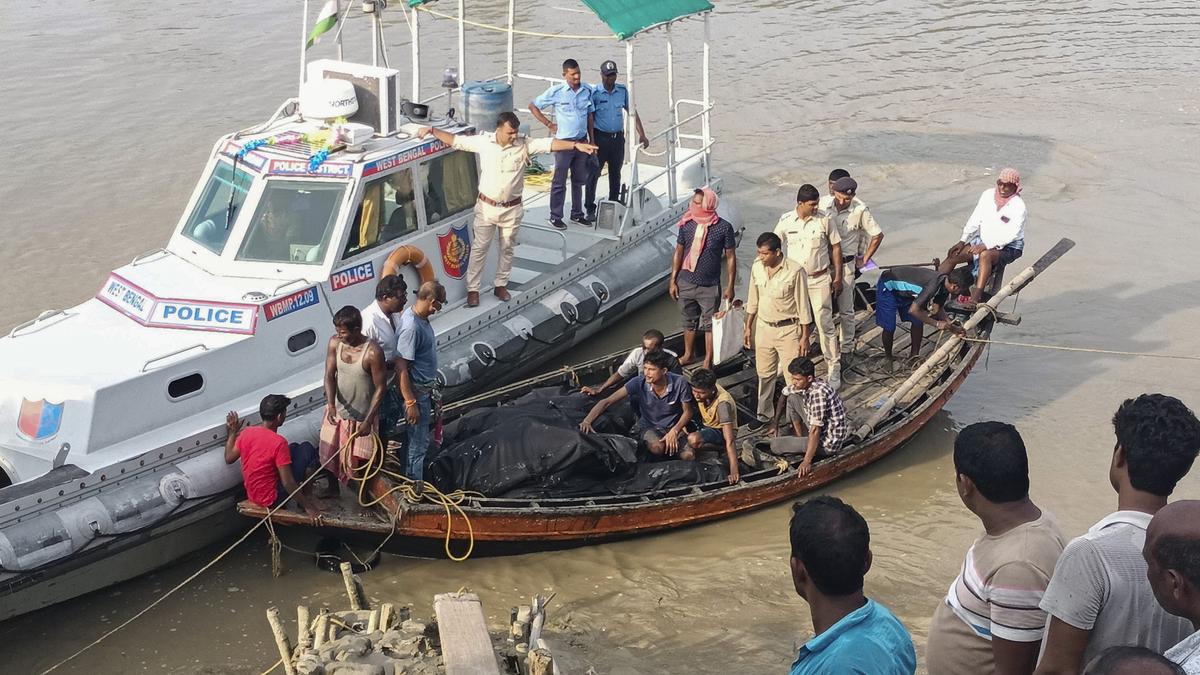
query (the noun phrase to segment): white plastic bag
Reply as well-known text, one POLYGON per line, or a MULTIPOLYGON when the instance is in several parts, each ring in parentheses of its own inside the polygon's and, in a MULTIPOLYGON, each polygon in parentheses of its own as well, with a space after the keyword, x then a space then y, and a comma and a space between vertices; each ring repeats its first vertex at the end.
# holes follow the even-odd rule
POLYGON ((743 347, 743 338, 746 320, 745 310, 740 300, 735 300, 731 307, 728 301, 723 301, 720 311, 714 314, 712 325, 714 351, 713 364, 719 364, 734 357, 740 353, 743 347))

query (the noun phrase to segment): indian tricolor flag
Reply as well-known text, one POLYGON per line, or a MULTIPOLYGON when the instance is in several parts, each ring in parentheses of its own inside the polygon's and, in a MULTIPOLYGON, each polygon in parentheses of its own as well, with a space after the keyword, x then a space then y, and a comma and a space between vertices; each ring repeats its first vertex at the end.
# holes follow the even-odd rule
POLYGON ((321 36, 335 27, 338 19, 338 15, 337 0, 328 0, 323 6, 317 19, 311 31, 310 31, 306 45, 306 49, 311 47, 318 42, 321 36))

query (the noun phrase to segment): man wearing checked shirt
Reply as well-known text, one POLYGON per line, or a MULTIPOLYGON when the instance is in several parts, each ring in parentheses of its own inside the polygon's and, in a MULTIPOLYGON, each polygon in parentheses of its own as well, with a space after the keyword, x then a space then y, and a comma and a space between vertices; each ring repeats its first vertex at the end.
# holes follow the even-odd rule
POLYGON ((614 202, 620 200, 621 174, 625 149, 624 121, 622 110, 627 114, 632 114, 640 143, 644 149, 649 146, 640 117, 629 109, 629 97, 627 87, 616 82, 618 71, 616 63, 609 59, 600 66, 601 85, 593 87, 594 121, 594 138, 599 150, 597 154, 599 165, 594 164, 586 190, 587 219, 594 223, 596 211, 596 193, 600 174, 606 163, 608 168, 608 199, 614 202))
MULTIPOLYGON (((594 108, 591 86, 582 83, 579 65, 574 59, 566 59, 562 65, 564 82, 551 86, 529 104, 529 110, 534 117, 549 129, 554 138, 566 141, 591 143, 593 138, 594 108), (554 107, 554 122, 547 118, 541 109, 554 107)), ((589 178, 589 168, 586 154, 572 150, 555 153, 555 167, 550 194, 550 224, 561 231, 568 227, 563 220, 567 176, 570 172, 572 200, 571 220, 584 225, 589 225, 584 213, 583 190, 589 178)))

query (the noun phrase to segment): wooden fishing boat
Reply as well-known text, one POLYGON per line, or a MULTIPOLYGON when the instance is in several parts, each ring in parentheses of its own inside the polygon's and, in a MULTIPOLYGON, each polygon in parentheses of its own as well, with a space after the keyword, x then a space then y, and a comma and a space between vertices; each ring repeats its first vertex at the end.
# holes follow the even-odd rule
MULTIPOLYGON (((1021 290, 1075 244, 1065 238, 1039 260, 1022 271, 970 314, 960 313, 970 341, 938 331, 924 337, 919 367, 889 374, 873 356, 883 353, 871 310, 859 310, 860 331, 854 364, 844 376, 841 392, 851 423, 851 437, 838 455, 815 462, 811 473, 801 479, 794 469, 799 458, 767 458, 745 467, 736 485, 721 481, 643 494, 544 499, 463 498, 456 511, 433 503, 407 504, 393 494, 384 496, 389 486, 381 480, 371 491, 384 498, 376 508, 361 508, 352 494, 325 504, 326 510, 316 517, 281 509, 270 517, 275 523, 315 527, 339 532, 341 537, 352 532, 394 535, 393 543, 407 552, 423 552, 427 547, 418 544, 454 540, 457 551, 470 538, 488 552, 558 548, 622 538, 707 522, 787 500, 819 488, 881 459, 911 439, 953 397, 979 358, 996 322, 1016 323, 1020 318, 996 312, 1001 302, 1021 290)), ((536 377, 449 406, 445 412, 447 420, 484 406, 500 406, 542 386, 601 382, 627 354, 619 352, 536 377)), ((751 430, 757 378, 750 357, 746 355, 719 368, 719 381, 739 403, 739 441, 763 439, 764 429, 751 430)), ((267 517, 266 509, 242 501, 239 512, 257 518, 267 517)), ((907 353, 907 331, 896 331, 895 354, 907 353)))

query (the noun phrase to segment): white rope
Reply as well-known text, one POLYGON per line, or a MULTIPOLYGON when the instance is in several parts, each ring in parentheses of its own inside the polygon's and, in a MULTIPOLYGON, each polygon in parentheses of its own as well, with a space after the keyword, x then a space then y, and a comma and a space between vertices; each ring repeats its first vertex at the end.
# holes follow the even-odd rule
POLYGON ((1101 349, 1062 346, 999 340, 965 337, 961 338, 967 341, 988 344, 1050 350, 1101 354, 1138 357, 1181 360, 1200 361, 1200 356, 1169 354, 1162 354, 1101 349))

